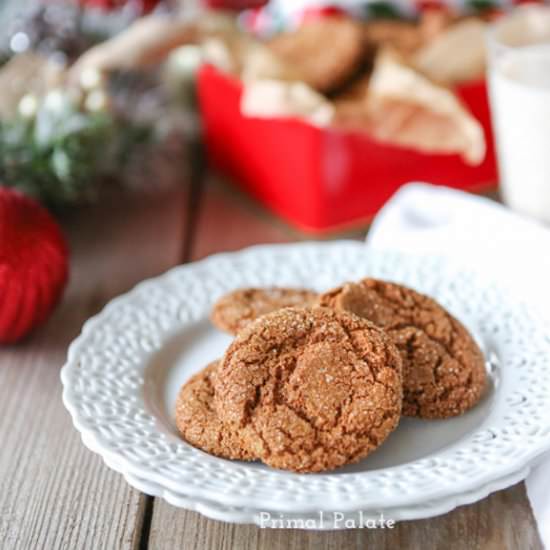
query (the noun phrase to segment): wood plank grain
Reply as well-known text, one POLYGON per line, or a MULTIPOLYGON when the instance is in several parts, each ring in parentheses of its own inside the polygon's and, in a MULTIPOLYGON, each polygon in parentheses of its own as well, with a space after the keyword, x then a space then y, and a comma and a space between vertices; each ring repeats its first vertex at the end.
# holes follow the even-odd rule
POLYGON ((84 447, 61 401, 60 368, 64 361, 68 344, 76 336, 85 320, 100 309, 111 297, 127 290, 144 278, 156 275, 180 261, 185 191, 179 190, 152 196, 133 196, 107 201, 101 206, 80 210, 67 223, 72 249, 72 272, 70 285, 62 303, 51 320, 24 342, 0 352, 0 438, 2 445, 0 456, 0 548, 13 549, 131 549, 139 544, 146 497, 128 486, 122 477, 106 467, 99 457, 84 447))
POLYGON ((271 243, 281 243, 306 237, 297 233, 283 223, 268 214, 263 208, 228 185, 220 178, 211 175, 206 183, 199 204, 199 210, 191 248, 191 260, 197 260, 218 252, 227 251, 233 251, 256 244, 271 243))
MULTIPOLYGON (((196 513, 175 508, 161 499, 155 499, 148 547, 155 550, 190 549, 256 549, 283 550, 360 548, 381 549, 407 548, 428 550, 449 547, 455 550, 490 549, 508 550, 542 549, 523 484, 519 484, 514 487, 497 493, 473 505, 461 507, 443 516, 426 520, 399 523, 394 529, 380 530, 359 529, 335 532, 311 532, 295 530, 278 530, 260 529, 254 526, 233 525, 207 519, 196 513)), ((224 185, 210 181, 202 201, 192 247, 194 260, 215 252, 234 250, 253 244, 267 242, 288 242, 301 236, 279 223, 275 223, 257 207, 251 208, 248 201, 224 185)))
POLYGON ((302 232, 292 227, 271 213, 264 207, 232 186, 221 176, 211 175, 208 179, 201 199, 200 208, 197 218, 198 222, 193 235, 191 260, 197 260, 217 252, 232 251, 257 244, 281 243, 293 241, 339 239, 364 239, 367 227, 342 231, 336 234, 324 235, 315 235, 302 232))

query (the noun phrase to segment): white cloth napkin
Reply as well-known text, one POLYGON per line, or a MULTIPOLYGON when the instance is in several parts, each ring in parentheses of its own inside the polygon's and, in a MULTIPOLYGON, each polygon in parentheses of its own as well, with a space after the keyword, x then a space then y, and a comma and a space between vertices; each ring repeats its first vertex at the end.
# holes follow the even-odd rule
MULTIPOLYGON (((448 255, 466 265, 474 266, 502 285, 510 288, 525 300, 532 300, 540 307, 550 309, 550 230, 536 222, 523 218, 491 200, 443 187, 413 182, 401 188, 389 201, 378 214, 367 237, 367 242, 372 248, 389 249, 426 254, 448 255)), ((531 473, 526 481, 527 491, 543 544, 550 550, 550 458, 546 458, 531 473)))

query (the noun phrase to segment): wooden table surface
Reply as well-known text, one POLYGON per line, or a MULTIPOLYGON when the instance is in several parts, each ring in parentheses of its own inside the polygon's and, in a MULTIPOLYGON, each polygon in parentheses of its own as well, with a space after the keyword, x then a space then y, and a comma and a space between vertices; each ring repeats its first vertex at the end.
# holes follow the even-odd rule
MULTIPOLYGON (((234 250, 257 243, 286 242, 303 238, 226 186, 210 178, 204 186, 191 192, 189 185, 179 185, 176 190, 159 192, 148 196, 127 196, 80 210, 65 223, 72 247, 72 277, 67 293, 52 319, 23 343, 0 351, 0 549, 159 549, 297 549, 351 548, 476 549, 541 549, 541 545, 522 483, 473 504, 433 519, 399 523, 393 530, 355 530, 323 533, 287 530, 268 530, 213 521, 145 495, 127 485, 122 476, 107 468, 99 457, 84 447, 62 403, 59 373, 71 340, 78 334, 84 321, 113 297, 130 289, 138 282, 178 264, 199 259, 216 252, 234 250)), ((351 236, 364 236, 364 230, 351 236)))

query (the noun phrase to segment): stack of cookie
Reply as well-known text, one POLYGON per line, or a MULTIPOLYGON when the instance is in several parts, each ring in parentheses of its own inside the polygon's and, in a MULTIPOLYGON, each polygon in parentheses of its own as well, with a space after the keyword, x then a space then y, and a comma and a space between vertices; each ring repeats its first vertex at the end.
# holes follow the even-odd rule
POLYGON ((183 438, 192 445, 219 457, 242 460, 259 460, 272 467, 300 472, 320 472, 361 460, 378 447, 397 426, 402 415, 424 418, 446 418, 461 414, 479 402, 486 385, 485 363, 480 349, 463 325, 433 299, 398 284, 374 279, 365 279, 356 283, 349 283, 320 295, 302 289, 241 289, 222 297, 214 306, 211 317, 215 326, 236 335, 223 357, 190 379, 181 389, 176 406, 176 424, 183 438))

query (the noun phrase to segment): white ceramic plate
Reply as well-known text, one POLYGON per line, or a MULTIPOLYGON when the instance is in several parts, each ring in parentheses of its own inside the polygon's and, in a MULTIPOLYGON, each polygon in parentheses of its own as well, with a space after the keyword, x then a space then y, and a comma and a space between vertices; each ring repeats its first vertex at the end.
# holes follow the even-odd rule
POLYGON ((182 502, 208 502, 220 507, 222 517, 225 506, 257 511, 268 510, 296 514, 336 511, 421 509, 425 503, 455 501, 461 495, 479 495, 498 487, 499 480, 517 479, 533 460, 550 447, 550 426, 546 418, 550 405, 550 342, 543 322, 530 309, 473 274, 458 270, 441 259, 374 253, 360 243, 343 241, 255 247, 238 253, 221 255, 174 269, 163 276, 145 283, 109 304, 102 313, 87 322, 80 337, 70 346, 68 361, 63 370, 64 401, 87 445, 136 484, 151 484, 153 494, 180 495, 182 502), (220 356, 231 339, 210 327, 207 318, 212 303, 222 294, 238 287, 275 285, 311 287, 320 290, 369 275, 405 283, 440 300, 472 330, 486 354, 492 387, 479 405, 461 417, 443 421, 405 419, 382 447, 360 463, 327 474, 301 475, 274 470, 262 465, 227 461, 210 456, 188 445, 178 437, 173 420, 174 401, 182 383, 211 360, 220 356))

